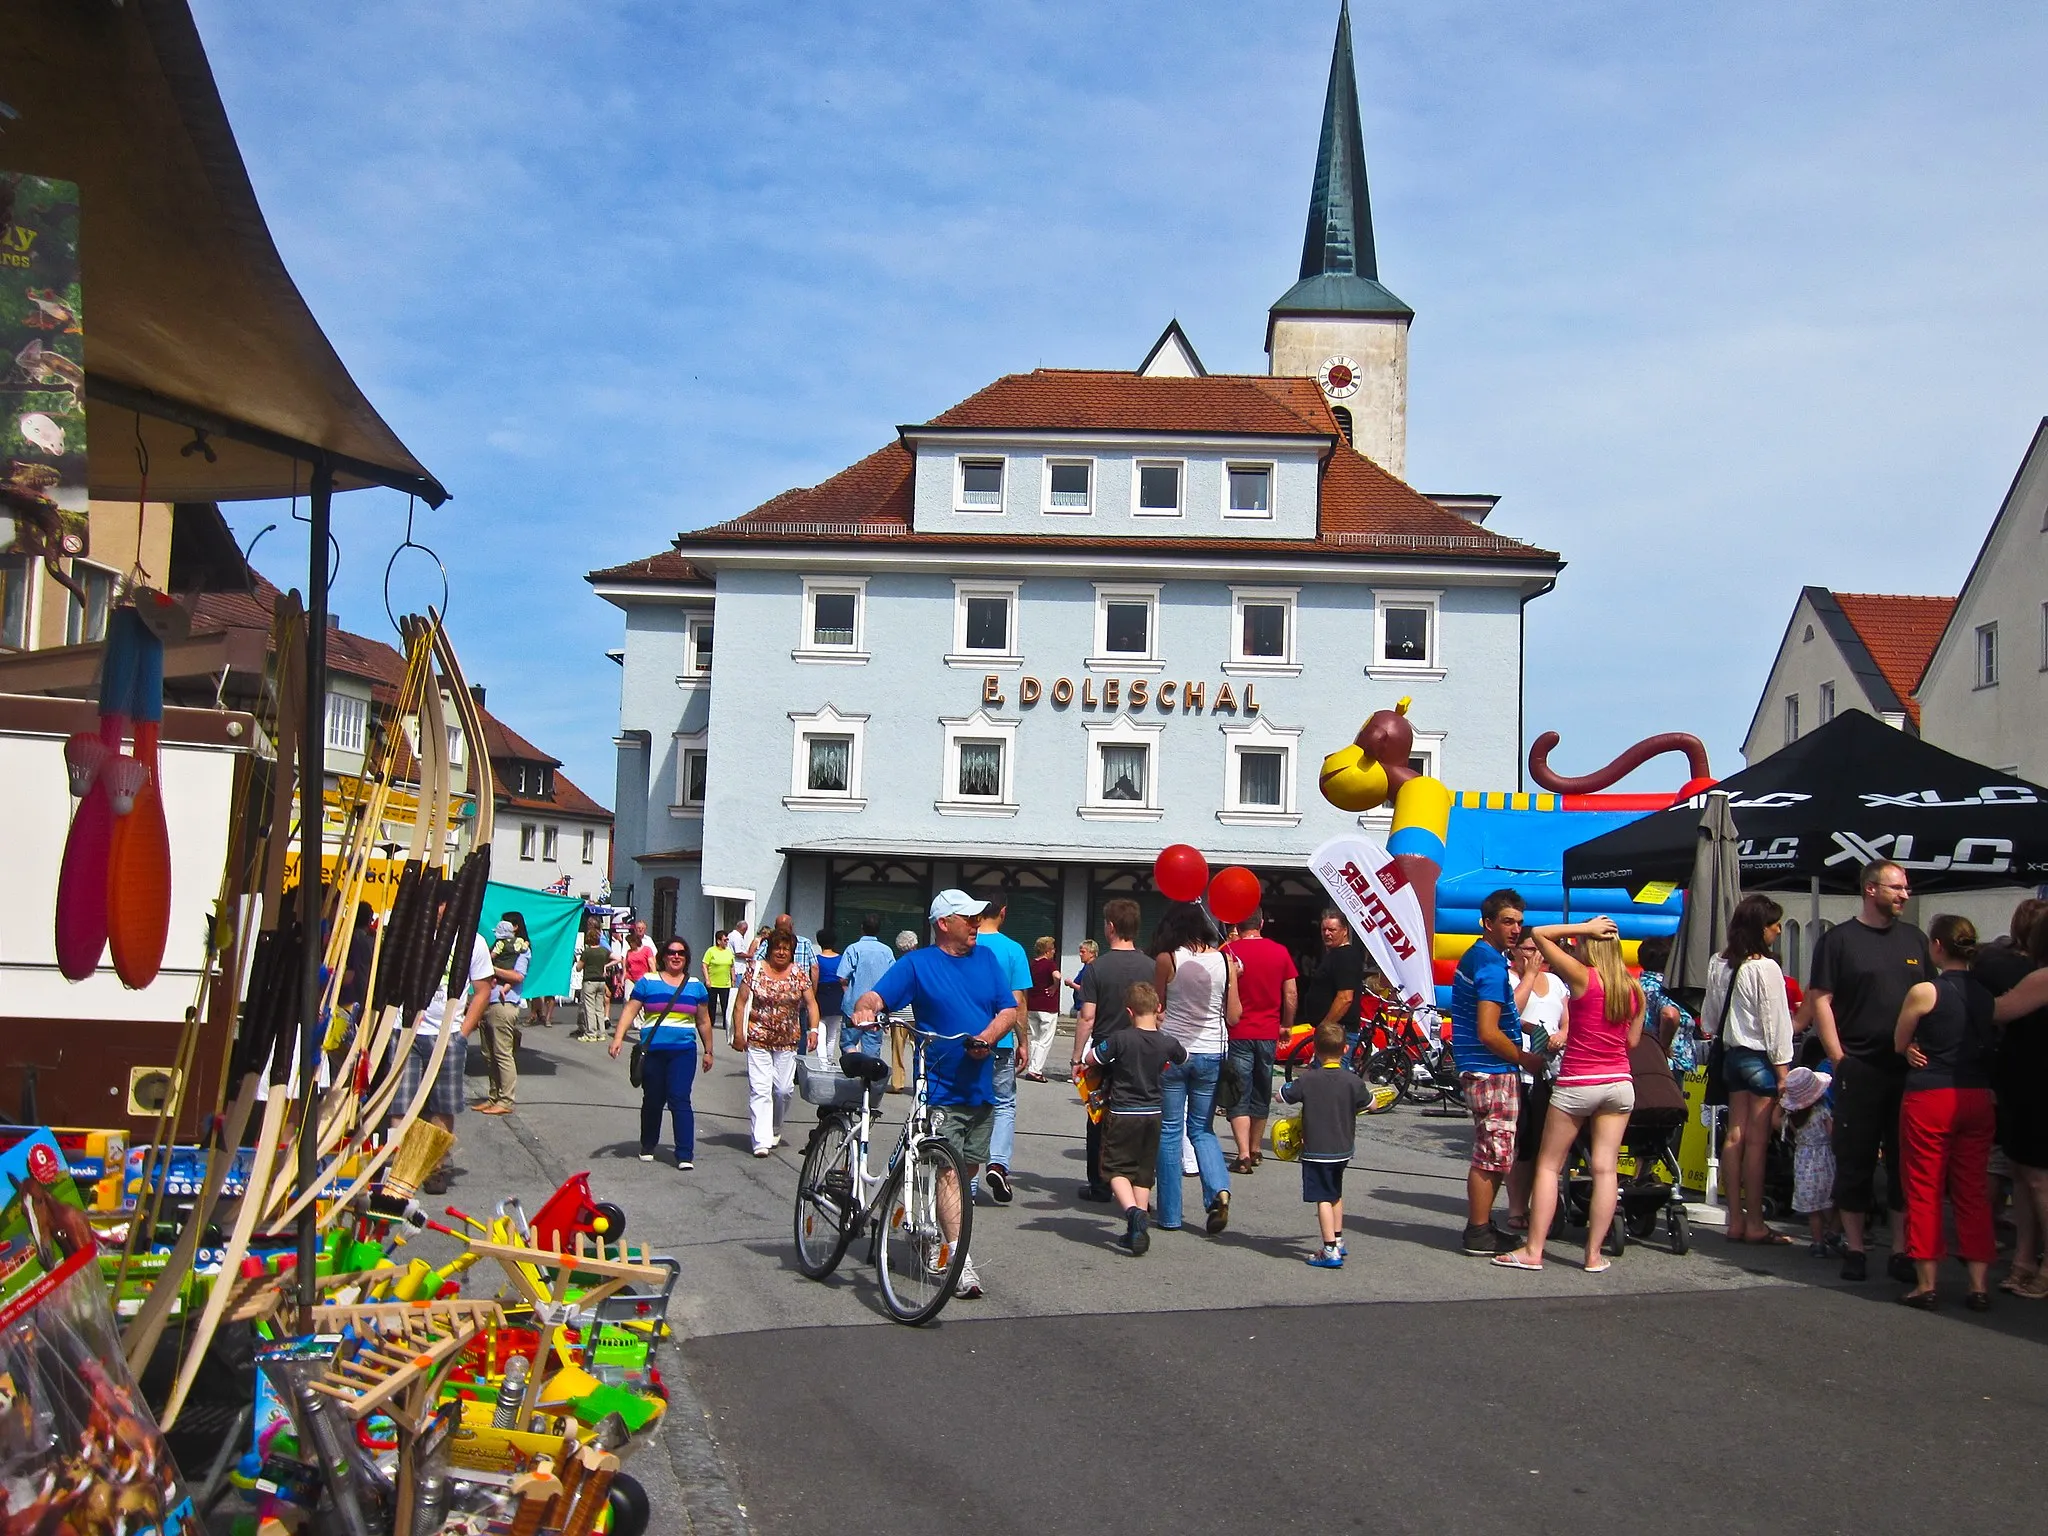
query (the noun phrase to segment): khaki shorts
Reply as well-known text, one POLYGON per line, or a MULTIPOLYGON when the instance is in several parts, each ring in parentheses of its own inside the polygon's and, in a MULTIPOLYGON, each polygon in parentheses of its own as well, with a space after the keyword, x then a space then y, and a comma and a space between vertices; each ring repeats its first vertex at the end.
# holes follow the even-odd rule
POLYGON ((1568 1086, 1554 1085, 1550 1101, 1551 1108, 1578 1120, 1605 1114, 1629 1114, 1634 1107, 1635 1093, 1632 1081, 1618 1081, 1609 1083, 1568 1086))
POLYGON ((938 1136, 950 1146, 963 1163, 972 1169, 985 1165, 988 1159, 995 1111, 993 1105, 942 1107, 938 1113, 936 1128, 938 1136))

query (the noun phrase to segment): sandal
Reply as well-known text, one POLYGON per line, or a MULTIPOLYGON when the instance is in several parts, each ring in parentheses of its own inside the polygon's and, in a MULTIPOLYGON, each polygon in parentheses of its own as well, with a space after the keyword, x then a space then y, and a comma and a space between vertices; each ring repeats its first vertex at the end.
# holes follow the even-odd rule
POLYGON ((1251 1158, 1239 1157, 1232 1157, 1227 1164, 1228 1171, 1235 1175, 1248 1175, 1253 1172, 1255 1165, 1251 1158))
POLYGON ((1529 1260, 1519 1249, 1505 1253, 1495 1254, 1490 1261, 1494 1266, 1528 1272, 1540 1272, 1543 1268, 1542 1260, 1529 1260))
POLYGON ((2034 1282, 2039 1272, 2037 1269, 2014 1266, 1998 1287, 2009 1294, 2020 1294, 2034 1282))
POLYGON ((1735 1240, 1749 1245, 1766 1246, 1796 1246, 1795 1239, 1788 1235, 1774 1230, 1767 1230, 1765 1236, 1736 1239, 1735 1240))
POLYGON ((1604 1273, 1613 1268, 1612 1260, 1603 1259, 1594 1263, 1587 1264, 1583 1266, 1585 1273, 1595 1275, 1604 1273))

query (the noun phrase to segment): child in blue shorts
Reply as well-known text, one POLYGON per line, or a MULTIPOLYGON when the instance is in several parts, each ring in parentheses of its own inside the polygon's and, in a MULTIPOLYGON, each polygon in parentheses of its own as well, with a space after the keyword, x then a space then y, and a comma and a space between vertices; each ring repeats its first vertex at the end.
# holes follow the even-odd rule
POLYGON ((1344 1260, 1342 1188, 1344 1172, 1355 1150, 1356 1116, 1372 1102, 1372 1089, 1362 1078, 1342 1067, 1345 1033, 1340 1022, 1326 1021, 1316 1027, 1314 1065, 1283 1086, 1277 1095, 1285 1102, 1302 1105, 1302 1149, 1300 1155, 1304 1202, 1316 1205, 1321 1247, 1306 1260, 1311 1266, 1329 1269, 1342 1267, 1344 1260))

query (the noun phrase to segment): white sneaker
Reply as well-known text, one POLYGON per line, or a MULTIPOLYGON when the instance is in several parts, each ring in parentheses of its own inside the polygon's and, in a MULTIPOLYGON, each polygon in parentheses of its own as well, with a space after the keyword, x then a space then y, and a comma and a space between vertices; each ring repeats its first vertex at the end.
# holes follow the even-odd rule
POLYGON ((638 1160, 644 1163, 651 1163, 654 1159, 654 1154, 650 1151, 643 1151, 638 1154, 638 1160))
POLYGON ((984 1294, 983 1287, 970 1257, 963 1265, 954 1295, 963 1299, 981 1299, 984 1294))
POLYGON ((694 1169, 694 1162, 689 1160, 679 1160, 675 1166, 680 1171, 687 1171, 694 1169))

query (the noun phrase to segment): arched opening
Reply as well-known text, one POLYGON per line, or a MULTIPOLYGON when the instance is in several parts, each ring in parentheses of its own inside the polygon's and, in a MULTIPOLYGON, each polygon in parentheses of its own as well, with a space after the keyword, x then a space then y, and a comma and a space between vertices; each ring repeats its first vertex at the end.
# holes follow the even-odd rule
POLYGON ((1331 406, 1332 413, 1347 444, 1353 442, 1353 418, 1349 408, 1342 406, 1331 406))

